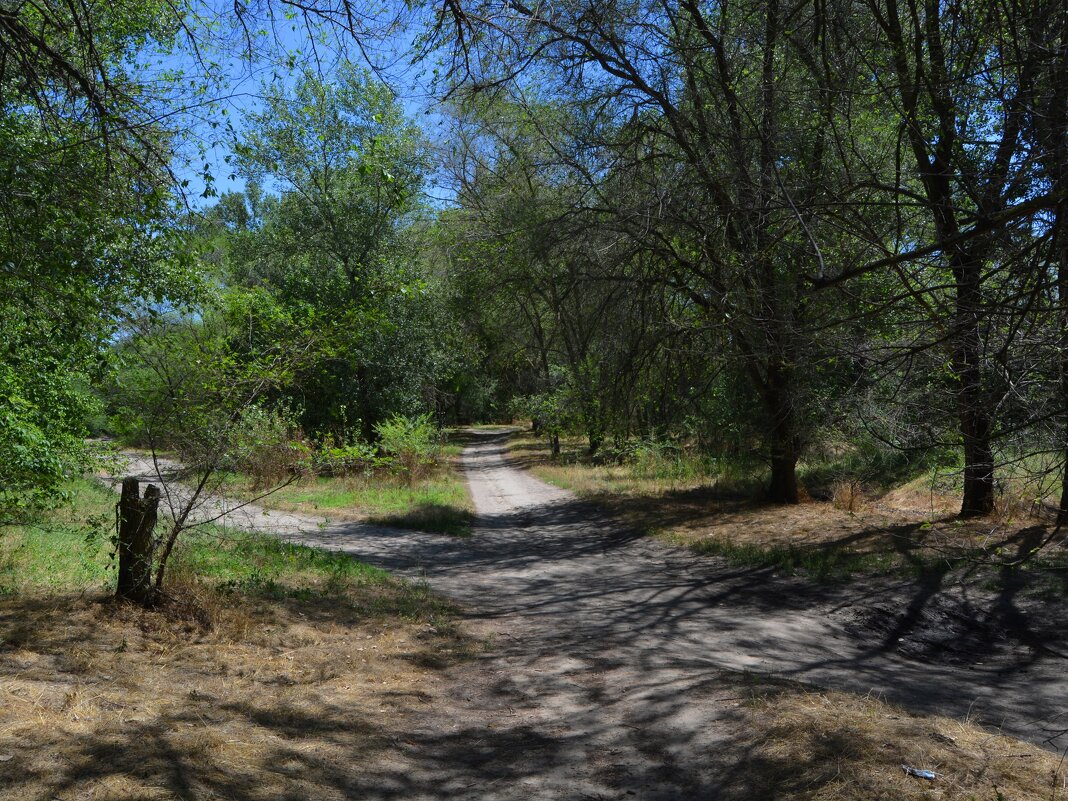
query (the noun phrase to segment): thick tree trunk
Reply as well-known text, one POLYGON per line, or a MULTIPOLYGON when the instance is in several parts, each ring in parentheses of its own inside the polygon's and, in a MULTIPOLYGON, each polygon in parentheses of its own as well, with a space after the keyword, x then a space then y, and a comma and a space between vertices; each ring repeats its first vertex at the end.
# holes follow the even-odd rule
POLYGON ((983 434, 980 427, 987 424, 986 419, 977 421, 973 420, 962 420, 962 426, 973 426, 974 434, 965 433, 964 453, 965 457, 963 498, 960 513, 961 517, 980 516, 989 514, 994 510, 995 490, 993 457, 988 434, 983 434))
POLYGON ((144 497, 140 498, 139 483, 135 478, 123 479, 119 504, 118 565, 117 596, 144 605, 149 605, 154 602, 156 595, 152 582, 153 554, 155 544, 153 538, 160 497, 159 489, 151 483, 146 487, 144 497))
MULTIPOLYGON (((1058 259, 1057 285, 1059 312, 1061 361, 1060 371, 1062 413, 1068 417, 1068 200, 1060 204, 1057 212, 1055 253, 1058 259)), ((1064 427, 1062 488, 1057 518, 1057 525, 1068 524, 1068 419, 1065 419, 1064 427)), ((1063 184, 1068 187, 1068 180, 1064 180, 1063 184)))
MULTIPOLYGON (((1064 432, 1065 444, 1065 448, 1063 456, 1065 462, 1062 475, 1062 488, 1058 512, 1056 519, 1056 525, 1061 526, 1068 524, 1068 422, 1066 422, 1064 432)), ((1064 391, 1066 407, 1068 405, 1068 386, 1064 391)))
POLYGON ((983 390, 981 358, 982 338, 980 327, 981 305, 981 266, 973 263, 958 267, 955 271, 957 286, 955 331, 956 345, 953 360, 953 369, 959 383, 957 400, 960 429, 964 448, 964 483, 961 516, 976 516, 987 515, 993 511, 995 496, 994 463, 991 439, 993 423, 983 390))
POLYGON ((774 503, 789 504, 798 504, 800 499, 799 486, 796 473, 796 466, 798 457, 796 452, 788 449, 777 452, 773 449, 771 456, 771 478, 768 493, 768 500, 774 503))
POLYGON ((796 504, 800 502, 800 493, 796 470, 800 454, 800 438, 797 434, 795 401, 788 370, 780 366, 774 366, 769 369, 764 395, 771 421, 770 434, 771 477, 768 489, 768 500, 773 503, 796 504))
POLYGON ((602 431, 596 430, 591 430, 587 432, 588 442, 588 455, 592 457, 597 453, 604 441, 604 435, 602 431))

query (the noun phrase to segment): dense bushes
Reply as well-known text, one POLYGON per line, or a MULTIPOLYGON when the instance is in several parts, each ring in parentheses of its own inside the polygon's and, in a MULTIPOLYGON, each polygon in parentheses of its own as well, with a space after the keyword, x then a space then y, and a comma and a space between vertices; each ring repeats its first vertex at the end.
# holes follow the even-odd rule
POLYGON ((372 443, 356 440, 340 444, 329 436, 319 443, 308 440, 298 431, 279 427, 280 417, 273 417, 260 410, 255 414, 248 429, 250 446, 234 453, 233 470, 251 476, 259 487, 280 483, 289 475, 295 474, 337 477, 371 477, 377 475, 389 475, 401 478, 410 484, 425 477, 439 465, 442 457, 442 435, 429 414, 407 417, 396 414, 375 427, 379 441, 372 443))
POLYGON ((442 454, 440 433, 434 425, 429 413, 418 416, 410 417, 395 415, 377 425, 375 430, 379 437, 379 448, 389 458, 391 469, 411 482, 423 476, 439 462, 442 454))

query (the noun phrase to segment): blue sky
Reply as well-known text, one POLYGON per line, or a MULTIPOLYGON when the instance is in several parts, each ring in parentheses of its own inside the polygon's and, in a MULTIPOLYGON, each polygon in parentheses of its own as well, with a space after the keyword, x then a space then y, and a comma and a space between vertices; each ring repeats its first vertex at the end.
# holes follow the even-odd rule
MULTIPOLYGON (((197 38, 195 51, 189 38, 183 38, 175 49, 165 53, 146 50, 137 56, 136 70, 183 75, 177 92, 162 102, 179 103, 187 110, 178 116, 180 132, 173 169, 186 186, 187 202, 196 209, 214 204, 214 197, 203 197, 207 185, 203 173, 210 172, 216 193, 240 190, 245 186, 234 168, 231 144, 235 131, 241 131, 245 114, 262 108, 262 88, 265 83, 289 83, 303 70, 312 69, 329 76, 340 59, 347 58, 364 66, 372 66, 397 95, 409 116, 433 139, 441 120, 428 84, 429 64, 412 65, 413 44, 418 33, 418 24, 388 26, 392 30, 373 30, 373 23, 357 47, 352 37, 327 24, 314 28, 299 16, 289 19, 275 17, 275 21, 245 19, 253 42, 251 60, 232 5, 206 2, 197 7, 198 18, 192 29, 203 31, 197 38)), ((449 194, 443 188, 429 186, 430 202, 440 201, 449 194)))

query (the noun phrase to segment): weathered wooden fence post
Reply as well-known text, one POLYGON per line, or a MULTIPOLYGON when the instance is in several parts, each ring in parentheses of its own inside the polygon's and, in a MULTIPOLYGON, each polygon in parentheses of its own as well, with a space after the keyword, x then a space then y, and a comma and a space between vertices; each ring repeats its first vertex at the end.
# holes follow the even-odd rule
POLYGON ((140 498, 139 483, 135 478, 123 479, 119 505, 118 553, 119 557, 117 591, 118 596, 147 606, 156 599, 151 580, 155 542, 152 535, 156 523, 160 492, 155 485, 150 484, 145 488, 144 498, 140 498))

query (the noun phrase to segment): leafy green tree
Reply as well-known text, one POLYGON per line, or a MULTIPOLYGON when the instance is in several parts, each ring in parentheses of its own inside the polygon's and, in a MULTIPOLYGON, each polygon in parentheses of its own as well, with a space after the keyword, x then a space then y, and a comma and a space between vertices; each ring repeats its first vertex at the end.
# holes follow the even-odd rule
MULTIPOLYGON (((86 465, 91 455, 84 441, 94 402, 88 385, 104 371, 107 346, 125 309, 133 304, 189 297, 195 285, 175 229, 168 177, 151 155, 166 142, 162 132, 146 126, 133 133, 113 126, 103 136, 91 114, 84 118, 74 111, 90 101, 81 89, 54 75, 46 99, 33 81, 45 81, 54 59, 79 57, 68 33, 44 27, 56 54, 21 52, 22 68, 34 72, 19 79, 9 72, 3 79, 0 112, 0 234, 0 387, 0 519, 20 515, 55 499, 63 478, 86 465), (72 112, 60 113, 63 102, 72 112)), ((122 58, 154 29, 143 17, 117 10, 102 23, 96 48, 107 55, 105 79, 136 93, 136 81, 124 68, 122 58)))
POLYGON ((607 229, 626 239, 660 274, 643 276, 639 287, 655 280, 697 311, 702 329, 714 329, 751 387, 770 471, 769 498, 785 503, 799 500, 796 465, 813 433, 810 421, 817 413, 813 363, 819 356, 818 339, 808 335, 814 301, 810 278, 823 274, 837 255, 860 259, 882 253, 888 226, 870 208, 859 212, 850 178, 854 161, 886 158, 895 135, 885 124, 871 128, 875 146, 841 134, 843 110, 867 112, 865 76, 858 51, 836 47, 840 27, 863 23, 855 7, 845 6, 835 21, 814 9, 745 2, 710 6, 689 2, 670 7, 641 1, 604 7, 585 2, 554 7, 550 14, 521 4, 502 14, 491 3, 459 3, 471 18, 494 22, 470 42, 480 58, 468 59, 457 49, 449 79, 477 89, 490 84, 527 107, 532 129, 552 157, 547 171, 563 169, 585 181, 584 208, 597 210, 607 229), (540 124, 539 100, 547 97, 567 106, 569 115, 540 124))
POLYGON ((316 355, 280 394, 302 409, 302 423, 310 434, 344 441, 356 436, 373 439, 376 423, 393 414, 414 414, 435 406, 435 384, 450 361, 444 347, 449 319, 442 314, 435 283, 423 270, 418 253, 421 232, 414 226, 420 211, 420 193, 429 161, 425 142, 386 87, 367 72, 344 64, 330 81, 306 73, 290 88, 278 86, 267 89, 265 111, 251 115, 244 135, 237 145, 242 170, 250 180, 244 200, 228 196, 212 213, 217 228, 211 236, 224 282, 230 287, 258 287, 271 294, 313 341, 316 355))

